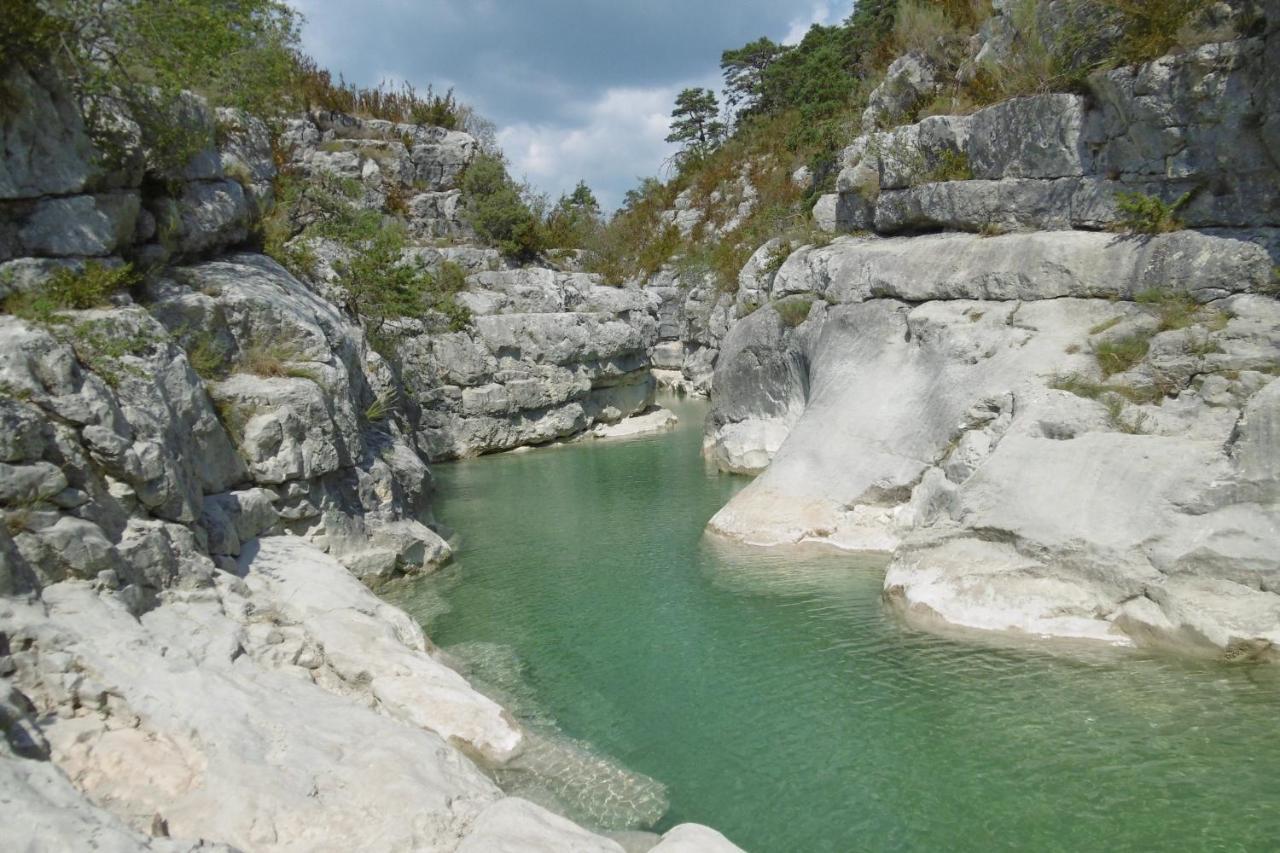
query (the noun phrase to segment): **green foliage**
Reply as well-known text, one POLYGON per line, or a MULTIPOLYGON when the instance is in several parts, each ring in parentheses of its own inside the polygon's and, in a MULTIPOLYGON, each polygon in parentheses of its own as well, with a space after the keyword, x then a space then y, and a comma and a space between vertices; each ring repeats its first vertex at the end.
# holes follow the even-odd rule
POLYGON ((662 219, 663 212, 673 201, 676 191, 655 178, 645 178, 638 187, 627 192, 622 206, 588 245, 587 270, 601 274, 606 283, 617 286, 634 277, 652 276, 680 248, 681 238, 677 229, 662 219))
POLYGON ((4 12, 0 17, 0 77, 19 66, 35 70, 44 63, 55 53, 61 40, 71 32, 71 22, 49 14, 41 0, 6 0, 4 12))
POLYGON ((229 368, 229 358, 228 349, 211 330, 205 329, 189 336, 184 342, 187 358, 193 369, 203 380, 210 381, 224 378, 229 368))
POLYGON ((937 62, 954 64, 963 54, 968 35, 975 31, 983 18, 990 15, 990 4, 968 0, 950 0, 944 3, 933 0, 899 0, 895 16, 893 37, 897 52, 904 54, 911 52, 922 54, 937 62))
POLYGON ((139 356, 146 354, 152 347, 161 342, 159 338, 143 333, 122 335, 118 328, 98 322, 89 321, 75 324, 69 332, 61 335, 72 347, 79 361, 113 387, 118 386, 126 374, 139 378, 147 377, 146 371, 135 365, 122 365, 121 360, 130 355, 139 356))
POLYGON ((255 341, 243 349, 234 367, 234 372, 250 374, 262 377, 284 377, 301 375, 305 378, 311 378, 309 374, 301 373, 296 367, 294 363, 305 360, 297 345, 289 341, 255 341))
POLYGON ((1150 335, 1140 333, 1117 340, 1104 341, 1094 346, 1094 354, 1105 377, 1125 372, 1145 358, 1150 348, 1150 335))
POLYGON ((1189 41, 1194 41, 1194 30, 1202 17, 1213 5, 1212 0, 1116 0, 1096 0, 1108 19, 1114 21, 1121 35, 1111 51, 1111 58, 1115 64, 1127 65, 1150 61, 1189 41))
POLYGON ((785 239, 772 249, 766 258, 762 270, 767 275, 773 275, 777 273, 794 250, 794 248, 790 240, 785 239))
POLYGON ((1209 39, 1225 40, 1231 34, 1208 32, 1203 25, 1205 14, 1214 4, 1209 0, 1064 0, 1051 7, 1043 0, 1018 0, 1006 10, 1018 35, 1012 61, 1005 65, 986 64, 965 84, 962 100, 976 107, 1019 95, 1059 91, 1085 91, 1087 78, 1095 71, 1150 61, 1177 49, 1193 47, 1209 39))
POLYGON ((1070 392, 1080 397, 1093 400, 1104 400, 1113 395, 1136 404, 1146 404, 1157 403, 1165 396, 1162 390, 1154 385, 1144 388, 1138 388, 1127 384, 1109 383, 1100 383, 1076 373, 1055 375, 1049 383, 1049 387, 1070 392))
POLYGON ((190 108, 181 96, 185 89, 205 96, 213 106, 236 106, 261 114, 273 113, 292 103, 292 83, 299 22, 296 13, 280 0, 124 0, 110 4, 94 0, 16 0, 20 14, 15 22, 26 34, 16 36, 4 27, 4 61, 57 68, 77 95, 92 135, 110 158, 121 150, 117 113, 124 110, 138 122, 154 165, 163 172, 177 169, 209 141, 206 130, 190 119, 190 108))
POLYGON ((1119 395, 1108 395, 1102 400, 1113 428, 1122 433, 1135 435, 1147 433, 1147 424, 1150 418, 1146 412, 1139 412, 1131 419, 1125 416, 1126 402, 1124 398, 1119 395))
POLYGON ((666 142, 679 144, 681 148, 680 158, 683 162, 700 161, 709 155, 723 140, 726 130, 725 125, 718 119, 719 105, 715 95, 710 89, 686 88, 678 94, 672 114, 671 132, 666 138, 666 142))
POLYGON ((375 397, 364 413, 365 420, 369 423, 379 423, 394 413, 399 397, 398 391, 393 387, 389 387, 375 397))
POLYGON ((802 324, 808 317, 813 303, 812 299, 801 297, 791 297, 772 304, 773 309, 778 313, 785 325, 789 328, 794 328, 802 324))
POLYGON ((443 263, 434 271, 428 270, 420 261, 405 261, 406 238, 402 226, 387 224, 377 230, 373 237, 358 237, 350 261, 338 264, 338 272, 347 296, 346 307, 365 321, 372 334, 386 336, 394 331, 387 323, 402 318, 418 318, 430 310, 442 314, 451 330, 457 331, 467 327, 471 320, 470 312, 454 299, 465 288, 465 272, 455 264, 443 263))
POLYGON ((504 163, 499 157, 481 154, 467 169, 461 184, 464 201, 466 219, 482 240, 516 260, 532 260, 548 247, 546 235, 542 221, 529 204, 526 191, 508 176, 504 163))
POLYGON ((548 246, 561 249, 576 249, 588 246, 603 225, 598 200, 585 182, 579 181, 573 193, 561 197, 548 214, 546 222, 546 242, 548 246))
POLYGON ((456 301, 456 296, 466 289, 466 271, 456 263, 444 261, 433 271, 429 273, 425 281, 427 296, 425 300, 428 307, 444 316, 451 331, 461 331, 470 326, 472 319, 471 311, 456 301))
POLYGON ((727 105, 735 110, 738 117, 755 112, 769 113, 773 107, 765 88, 765 75, 768 70, 789 48, 762 37, 738 49, 724 51, 720 57, 727 105))
POLYGON ((112 267, 95 261, 88 261, 80 271, 68 268, 59 268, 37 289, 12 293, 5 301, 3 307, 4 312, 32 321, 46 323, 53 321, 58 311, 90 309, 107 305, 112 295, 131 287, 140 280, 130 264, 112 267))
POLYGON ((470 109, 456 100, 452 88, 439 96, 430 85, 421 95, 408 81, 398 85, 385 81, 374 87, 368 88, 346 82, 340 75, 335 82, 330 72, 320 67, 311 57, 299 56, 296 62, 296 85, 301 99, 308 108, 316 108, 400 123, 437 126, 452 130, 464 128, 470 109))
POLYGON ((1136 302, 1153 310, 1159 320, 1158 332, 1184 329, 1197 324, 1203 324, 1211 331, 1221 331, 1229 321, 1230 316, 1227 312, 1207 307, 1198 303, 1189 293, 1153 288, 1138 293, 1135 297, 1136 302))
POLYGON ((940 153, 935 163, 911 183, 916 184, 972 180, 974 176, 968 156, 965 152, 947 149, 940 153))
POLYGON ((1170 204, 1157 197, 1136 192, 1120 192, 1116 193, 1117 207, 1121 216, 1117 226, 1121 230, 1129 233, 1150 235, 1170 232, 1182 229, 1184 225, 1177 215, 1177 211, 1190 201, 1192 194, 1187 192, 1170 204))

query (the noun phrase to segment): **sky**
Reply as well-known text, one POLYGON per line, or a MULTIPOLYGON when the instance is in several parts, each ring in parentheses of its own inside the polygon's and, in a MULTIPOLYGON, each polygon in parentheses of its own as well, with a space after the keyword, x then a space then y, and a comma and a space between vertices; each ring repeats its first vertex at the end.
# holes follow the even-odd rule
POLYGON ((456 95, 498 126, 498 142, 508 158, 512 174, 555 198, 586 179, 606 209, 614 209, 639 177, 659 175, 674 149, 664 142, 676 93, 688 86, 719 88, 719 54, 762 36, 795 44, 813 23, 835 24, 847 17, 854 0, 359 0, 291 0, 307 19, 302 32, 303 48, 334 73, 363 86, 385 80, 410 82, 420 90, 432 84, 438 92, 453 87, 456 95))

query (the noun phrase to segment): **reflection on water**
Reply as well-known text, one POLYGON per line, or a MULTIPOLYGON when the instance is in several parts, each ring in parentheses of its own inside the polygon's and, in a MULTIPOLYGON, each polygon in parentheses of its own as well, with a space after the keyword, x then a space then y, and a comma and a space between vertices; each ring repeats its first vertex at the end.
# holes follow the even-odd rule
POLYGON ((834 553, 750 550, 702 535, 703 524, 744 482, 707 472, 698 455, 701 408, 685 404, 680 431, 652 439, 492 458, 438 467, 443 519, 463 537, 457 564, 436 576, 401 585, 390 596, 425 622, 431 635, 531 728, 531 751, 499 780, 506 787, 599 827, 668 826, 690 820, 712 824, 751 851, 1276 849, 1280 834, 1280 741, 1275 735, 1280 669, 1189 663, 1106 648, 1065 651, 1058 645, 944 639, 900 625, 881 604, 882 560, 834 553))

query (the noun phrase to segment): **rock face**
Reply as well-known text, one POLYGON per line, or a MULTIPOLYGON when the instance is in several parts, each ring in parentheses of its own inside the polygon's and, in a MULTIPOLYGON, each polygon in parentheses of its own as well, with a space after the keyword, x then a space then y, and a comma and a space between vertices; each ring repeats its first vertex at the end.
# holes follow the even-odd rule
MULTIPOLYGON (((623 422, 653 403, 648 353, 657 341, 657 300, 646 291, 606 289, 590 276, 508 267, 494 251, 471 246, 457 184, 478 146, 467 134, 317 112, 288 123, 276 152, 265 124, 234 110, 211 111, 194 95, 183 103, 184 120, 212 142, 182 166, 159 172, 135 140, 105 172, 75 106, 58 82, 14 72, 4 86, 19 106, 0 117, 0 507, 0 798, 6 805, 5 841, 24 850, 351 850, 621 849, 616 843, 499 791, 485 771, 519 755, 525 735, 511 716, 442 661, 416 624, 361 584, 437 567, 451 552, 432 527, 429 459, 463 456, 567 437, 596 426, 626 432, 660 424, 623 422), (316 274, 299 277, 252 248, 252 235, 274 202, 277 155, 301 181, 344 180, 361 208, 401 210, 416 241, 409 251, 429 267, 453 262, 469 277, 461 300, 474 314, 465 332, 443 332, 433 317, 404 318, 395 346, 378 349, 333 282, 334 251, 318 246, 316 274), (148 274, 125 290, 84 300, 99 307, 40 312, 21 307, 59 275, 81 287, 127 262, 148 274)), ((681 828, 668 835, 674 850, 694 836, 704 850, 734 849, 709 830, 681 828)))
MULTIPOLYGON (((858 137, 843 153, 836 191, 814 207, 815 222, 826 231, 868 234, 794 252, 768 277, 754 258, 743 276, 759 309, 734 323, 720 343, 705 450, 723 469, 760 475, 710 521, 712 531, 762 546, 817 541, 844 549, 892 552, 885 599, 920 624, 1083 638, 1121 644, 1161 645, 1233 659, 1280 660, 1280 509, 1274 460, 1280 453, 1272 423, 1280 379, 1280 315, 1274 267, 1280 256, 1280 147, 1274 126, 1280 17, 1269 13, 1248 36, 1090 77, 1088 94, 1044 94, 1007 100, 966 116, 936 116, 858 137), (1101 233, 1125 224, 1118 193, 1154 195, 1173 207, 1181 230, 1153 236, 1101 233)), ((863 126, 885 125, 933 89, 928 68, 904 56, 873 98, 863 126)), ((1011 61, 1018 39, 1009 4, 999 4, 973 44, 978 61, 1011 61)))
POLYGON ((649 351, 657 339, 652 300, 646 292, 600 286, 594 276, 540 269, 480 272, 470 278, 477 288, 459 297, 475 318, 470 330, 411 338, 400 349, 409 391, 422 408, 418 439, 431 459, 452 458, 543 443, 581 433, 596 424, 614 424, 653 405, 654 383, 649 371, 649 351))
MULTIPOLYGON (((1280 200, 1280 138, 1276 130, 1275 58, 1280 50, 1280 30, 1273 18, 1264 34, 1206 46, 1140 66, 1117 69, 1089 78, 1089 95, 1045 94, 1004 101, 967 116, 938 116, 861 138, 845 150, 836 194, 821 203, 818 224, 833 232, 868 229, 887 234, 936 229, 991 232, 1044 229, 1103 229, 1121 220, 1117 192, 1140 192, 1174 202, 1185 197, 1178 214, 1188 226, 1264 230, 1259 239, 1273 242, 1280 200)), ((920 74, 903 65, 895 86, 910 95, 920 74)))
POLYGON ((742 301, 747 291, 740 291, 739 297, 717 290, 714 274, 685 272, 669 264, 643 284, 643 292, 650 301, 656 318, 656 342, 651 351, 653 372, 659 384, 681 393, 702 396, 709 395, 712 370, 719 355, 720 343, 732 322, 745 312, 742 301))
POLYGON ((764 473, 711 520, 711 530, 763 546, 816 541, 847 549, 893 551, 886 582, 887 599, 921 622, 1135 643, 1161 643, 1233 656, 1275 658, 1280 637, 1280 483, 1270 460, 1280 455, 1271 421, 1280 380, 1280 302, 1256 293, 1270 287, 1272 262, 1264 249, 1244 240, 1184 232, 1140 240, 1068 231, 987 238, 959 234, 909 238, 848 238, 791 256, 771 284, 774 302, 735 325, 726 337, 715 379, 707 448, 724 469, 764 473), (781 310, 787 301, 812 300, 808 313, 781 310), (783 318, 804 317, 794 329, 783 318))

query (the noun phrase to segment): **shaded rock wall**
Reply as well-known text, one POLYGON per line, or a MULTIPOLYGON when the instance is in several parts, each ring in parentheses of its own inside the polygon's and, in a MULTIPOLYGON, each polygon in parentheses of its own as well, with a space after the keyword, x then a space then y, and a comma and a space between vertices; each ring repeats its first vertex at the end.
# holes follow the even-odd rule
POLYGON ((1190 193, 1179 214, 1188 227, 1248 229, 1258 241, 1274 247, 1280 198, 1280 139, 1276 130, 1277 103, 1274 72, 1280 37, 1274 15, 1264 33, 1092 76, 1088 95, 1048 94, 1012 99, 965 116, 938 116, 857 139, 844 153, 836 194, 825 198, 816 211, 820 224, 832 231, 871 230, 884 234, 942 229, 991 232, 1030 229, 1106 229, 1121 220, 1115 195, 1122 191, 1151 194, 1171 203, 1190 193))

